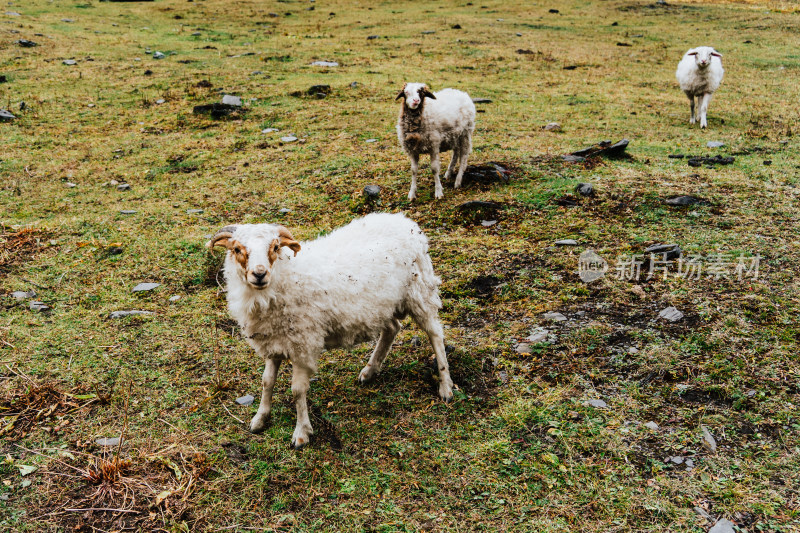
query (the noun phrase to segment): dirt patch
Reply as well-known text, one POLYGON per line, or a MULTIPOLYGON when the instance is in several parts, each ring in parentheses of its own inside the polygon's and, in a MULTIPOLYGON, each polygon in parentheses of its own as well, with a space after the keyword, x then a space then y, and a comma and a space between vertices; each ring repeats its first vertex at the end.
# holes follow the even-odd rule
POLYGON ((18 440, 40 427, 49 433, 57 433, 69 425, 71 419, 66 416, 80 413, 85 416, 90 413, 93 405, 101 403, 104 399, 96 393, 91 393, 86 386, 78 386, 67 392, 61 390, 57 384, 49 382, 43 383, 28 383, 23 387, 13 388, 7 385, 4 390, 0 387, 0 437, 18 440))
POLYGON ((6 226, 0 225, 0 272, 8 272, 16 265, 32 260, 45 246, 44 241, 51 237, 41 230, 30 228, 16 231, 6 226))

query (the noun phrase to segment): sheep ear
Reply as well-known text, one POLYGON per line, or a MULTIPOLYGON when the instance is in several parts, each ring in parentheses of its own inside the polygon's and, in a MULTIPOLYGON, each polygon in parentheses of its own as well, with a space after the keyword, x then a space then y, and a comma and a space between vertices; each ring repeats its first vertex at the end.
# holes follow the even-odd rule
POLYGON ((405 89, 407 84, 404 84, 403 87, 397 95, 395 99, 397 100, 405 96, 405 89))
POLYGON ((689 56, 696 56, 699 54, 696 52, 690 52, 686 54, 689 56))
POLYGON ((711 53, 711 55, 717 57, 722 58, 722 54, 719 53, 715 51, 711 53))
POLYGON ((238 227, 233 225, 221 228, 214 236, 211 240, 206 243, 207 248, 211 251, 216 246, 222 246, 227 248, 232 237, 237 228, 238 227))
POLYGON ((280 226, 279 229, 279 239, 281 247, 286 246, 293 250, 295 257, 301 248, 300 244, 294 238, 291 233, 286 227, 280 226))
POLYGON ((430 91, 426 85, 425 87, 423 87, 420 93, 423 97, 427 97, 435 100, 436 99, 435 95, 431 92, 430 91))

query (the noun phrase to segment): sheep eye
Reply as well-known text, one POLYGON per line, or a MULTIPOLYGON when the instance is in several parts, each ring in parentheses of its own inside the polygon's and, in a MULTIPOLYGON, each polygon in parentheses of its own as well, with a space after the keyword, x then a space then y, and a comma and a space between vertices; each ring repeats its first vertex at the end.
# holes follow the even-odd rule
POLYGON ((273 249, 276 253, 279 250, 279 246, 277 244, 273 246, 275 247, 273 249))
POLYGON ((240 254, 241 252, 241 248, 238 247, 234 248, 235 255, 236 254, 240 254))

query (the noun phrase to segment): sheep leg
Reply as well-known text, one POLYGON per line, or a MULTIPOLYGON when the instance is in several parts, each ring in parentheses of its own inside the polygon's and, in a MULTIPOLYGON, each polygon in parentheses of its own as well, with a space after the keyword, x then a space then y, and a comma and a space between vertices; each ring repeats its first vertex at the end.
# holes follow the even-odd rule
POLYGON ((307 404, 307 393, 310 385, 311 369, 293 361, 292 390, 296 408, 297 416, 297 424, 292 439, 292 446, 296 449, 300 449, 309 443, 311 434, 313 434, 313 429, 310 422, 307 404))
POLYGON ((417 177, 419 170, 419 155, 415 153, 411 153, 409 157, 411 161, 412 177, 411 187, 408 196, 409 200, 412 201, 416 199, 417 181, 417 177))
POLYGON ((369 381, 379 372, 397 334, 401 328, 400 320, 392 319, 382 332, 375 348, 367 364, 361 371, 359 375, 359 382, 364 383, 369 381))
POLYGON ((440 378, 439 395, 446 403, 453 399, 453 383, 449 371, 444 342, 443 329, 436 315, 436 311, 432 310, 426 317, 420 317, 412 316, 421 329, 426 332, 433 347, 435 355, 440 378))
POLYGON ((459 152, 460 157, 458 174, 453 188, 460 188, 462 184, 462 179, 465 171, 467 167, 467 162, 471 149, 471 140, 468 138, 462 146, 459 152))
POLYGON ((261 433, 265 429, 271 413, 271 407, 273 390, 274 386, 282 360, 278 359, 267 358, 264 371, 262 378, 262 394, 259 406, 257 411, 250 423, 250 431, 253 433, 261 433))
POLYGON ((439 178, 441 164, 440 155, 438 149, 431 152, 431 169, 434 175, 435 189, 435 198, 439 199, 443 198, 443 189, 439 178))
POLYGON ((444 175, 443 179, 446 183, 450 178, 453 175, 458 158, 459 155, 458 146, 454 147, 452 157, 444 175))
POLYGON ((707 112, 708 108, 712 95, 711 93, 706 93, 702 95, 702 100, 698 96, 698 100, 702 102, 699 103, 700 123, 700 128, 707 128, 707 112))
POLYGON ((686 94, 690 101, 690 124, 695 124, 696 120, 695 116, 695 100, 694 95, 688 92, 686 94))

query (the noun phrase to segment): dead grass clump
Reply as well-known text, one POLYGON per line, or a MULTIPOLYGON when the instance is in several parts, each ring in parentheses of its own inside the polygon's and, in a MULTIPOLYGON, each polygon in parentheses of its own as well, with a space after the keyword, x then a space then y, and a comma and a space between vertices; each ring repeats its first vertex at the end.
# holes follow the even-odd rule
POLYGON ((67 392, 61 390, 57 384, 51 382, 39 383, 30 382, 28 386, 23 389, 6 387, 6 390, 0 389, 0 437, 7 438, 21 439, 40 425, 44 425, 44 430, 48 432, 58 432, 70 423, 66 416, 86 409, 91 405, 99 401, 98 394, 88 394, 85 386, 78 386, 67 392))
POLYGON ((41 242, 48 237, 43 231, 37 229, 31 228, 15 231, 6 226, 0 225, 0 272, 7 272, 14 266, 30 259, 45 246, 41 242))

